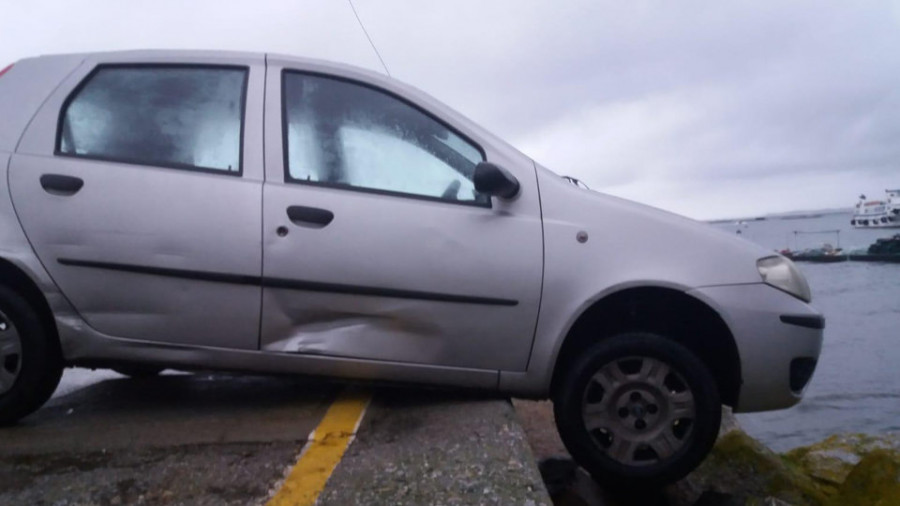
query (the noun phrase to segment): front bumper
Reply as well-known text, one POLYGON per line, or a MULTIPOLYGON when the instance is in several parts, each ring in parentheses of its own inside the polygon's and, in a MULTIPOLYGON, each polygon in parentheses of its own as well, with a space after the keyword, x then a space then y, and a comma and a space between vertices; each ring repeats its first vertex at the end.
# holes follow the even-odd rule
POLYGON ((717 286, 700 288, 690 291, 691 295, 703 300, 718 311, 732 332, 740 357, 742 383, 735 412, 747 412, 780 409, 792 406, 800 401, 814 369, 820 353, 824 328, 824 317, 811 306, 775 288, 760 283, 753 284, 717 286))

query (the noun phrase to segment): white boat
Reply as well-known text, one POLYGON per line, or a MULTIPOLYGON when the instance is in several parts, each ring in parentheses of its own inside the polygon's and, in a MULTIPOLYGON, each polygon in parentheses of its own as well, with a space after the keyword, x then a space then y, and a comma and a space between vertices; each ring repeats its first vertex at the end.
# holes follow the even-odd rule
POLYGON ((875 200, 867 201, 865 195, 861 195, 858 203, 856 204, 853 217, 851 221, 851 225, 857 228, 900 228, 900 189, 893 190, 885 190, 886 195, 885 200, 875 200))

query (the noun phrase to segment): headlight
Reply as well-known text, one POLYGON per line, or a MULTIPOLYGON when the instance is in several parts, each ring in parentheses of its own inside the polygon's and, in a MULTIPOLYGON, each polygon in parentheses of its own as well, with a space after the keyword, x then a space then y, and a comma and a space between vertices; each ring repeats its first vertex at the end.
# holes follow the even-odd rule
POLYGON ((771 256, 757 260, 757 266, 762 278, 763 282, 794 296, 806 302, 811 302, 811 293, 806 279, 796 267, 792 261, 782 256, 771 256))

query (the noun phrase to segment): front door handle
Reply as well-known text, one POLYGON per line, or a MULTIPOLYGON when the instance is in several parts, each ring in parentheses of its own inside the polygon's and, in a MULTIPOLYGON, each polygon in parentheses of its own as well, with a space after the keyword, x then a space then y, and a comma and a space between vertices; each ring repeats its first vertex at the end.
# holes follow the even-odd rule
POLYGON ((55 174, 45 174, 40 177, 40 184, 46 192, 54 195, 67 196, 73 195, 79 191, 84 185, 84 181, 78 177, 55 174))
POLYGON ((334 217, 333 213, 325 209, 302 206, 291 206, 287 208, 288 218, 296 225, 318 228, 322 228, 330 224, 334 217))

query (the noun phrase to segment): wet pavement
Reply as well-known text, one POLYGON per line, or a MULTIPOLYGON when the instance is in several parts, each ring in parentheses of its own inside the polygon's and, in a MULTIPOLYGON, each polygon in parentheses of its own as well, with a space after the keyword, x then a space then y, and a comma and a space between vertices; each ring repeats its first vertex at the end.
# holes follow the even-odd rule
POLYGON ((211 375, 198 374, 136 379, 123 378, 109 379, 55 399, 14 427, 3 429, 0 456, 26 452, 31 454, 63 451, 86 452, 107 450, 149 448, 193 444, 286 441, 303 441, 315 426, 337 389, 335 385, 275 378, 211 375))
MULTIPOLYGON (((130 379, 111 372, 90 373, 68 372, 57 394, 45 407, 13 427, 0 429, 0 505, 236 504, 264 504, 296 462, 308 438, 344 385, 308 379, 212 374, 169 374, 154 378, 130 379)), ((319 499, 322 504, 378 503, 409 504, 433 503, 450 504, 549 504, 549 500, 509 400, 438 390, 364 387, 373 390, 373 399, 354 440, 319 499)))
POLYGON ((0 504, 252 504, 264 501, 272 484, 278 481, 294 460, 340 386, 328 383, 277 378, 199 374, 193 375, 166 375, 154 378, 129 379, 110 372, 99 375, 101 381, 74 389, 71 379, 61 385, 61 392, 43 408, 13 427, 0 429, 0 504))

